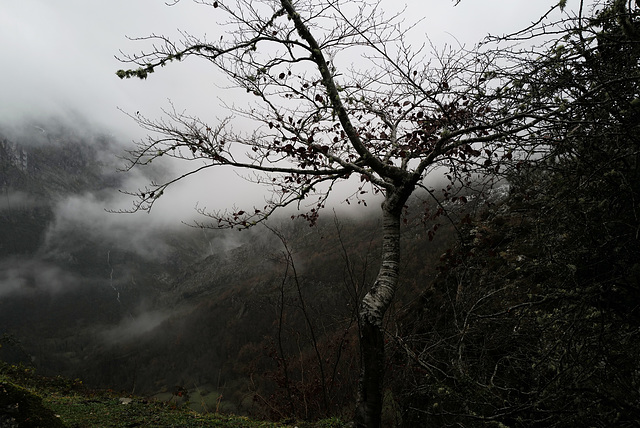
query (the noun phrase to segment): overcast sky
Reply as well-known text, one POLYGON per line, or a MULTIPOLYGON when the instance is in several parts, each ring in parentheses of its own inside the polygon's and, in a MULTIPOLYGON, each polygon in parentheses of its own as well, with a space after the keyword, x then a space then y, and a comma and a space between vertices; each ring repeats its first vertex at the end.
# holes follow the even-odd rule
MULTIPOLYGON (((163 0, 0 0, 0 49, 3 64, 0 82, 0 120, 13 120, 18 116, 69 110, 76 110, 108 127, 131 130, 132 124, 116 107, 129 111, 147 110, 151 112, 167 104, 168 98, 184 107, 210 105, 214 109, 219 91, 211 80, 211 74, 205 65, 196 61, 174 64, 146 81, 120 81, 114 73, 123 66, 114 57, 120 49, 129 54, 142 49, 143 45, 127 40, 125 36, 143 36, 155 32, 174 36, 177 29, 185 29, 195 34, 207 33, 210 37, 218 33, 214 9, 185 0, 169 8, 163 0)), ((407 22, 426 17, 418 28, 438 44, 460 41, 471 44, 490 32, 497 33, 514 30, 532 21, 551 4, 554 0, 464 0, 455 8, 452 0, 408 0, 407 22)), ((395 0, 383 0, 383 6, 390 10, 405 2, 395 0)))
MULTIPOLYGON (((178 107, 215 119, 220 112, 218 97, 229 97, 216 86, 215 75, 207 64, 196 61, 186 61, 161 69, 144 82, 136 79, 120 80, 114 72, 123 66, 115 57, 120 50, 132 54, 145 46, 125 38, 149 35, 154 33, 174 36, 180 28, 197 35, 206 33, 214 41, 220 33, 215 9, 184 0, 170 7, 160 0, 0 0, 0 51, 2 62, 0 85, 0 123, 12 123, 25 116, 37 117, 41 115, 79 113, 89 121, 127 139, 139 138, 142 132, 118 108, 131 112, 140 111, 150 117, 159 117, 161 107, 167 107, 169 98, 178 107)), ((457 6, 450 0, 408 0, 406 17, 408 24, 425 17, 413 33, 417 44, 423 43, 425 33, 438 45, 463 43, 470 46, 487 34, 508 32, 521 28, 539 17, 556 0, 464 0, 457 6)), ((396 9, 404 4, 403 0, 382 0, 383 9, 396 9)), ((226 205, 234 195, 228 194, 226 205)), ((187 203, 191 210, 194 203, 187 203)))

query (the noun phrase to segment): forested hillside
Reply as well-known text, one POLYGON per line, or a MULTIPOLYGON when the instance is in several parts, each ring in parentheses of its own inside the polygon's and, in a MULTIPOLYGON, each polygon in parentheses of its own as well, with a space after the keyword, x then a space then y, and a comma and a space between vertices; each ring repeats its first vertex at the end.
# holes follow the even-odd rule
MULTIPOLYGON (((34 365, 40 373, 82 378, 85 384, 170 399, 176 390, 205 391, 219 409, 280 419, 292 415, 309 419, 348 412, 358 370, 356 315, 359 297, 375 275, 374 267, 379 257, 378 219, 369 215, 355 217, 345 212, 326 216, 313 228, 305 220, 275 219, 269 226, 234 234, 182 227, 154 232, 153 242, 159 254, 145 254, 137 233, 127 237, 115 223, 106 234, 99 225, 82 221, 83 215, 92 219, 93 212, 69 214, 67 205, 91 210, 91 206, 72 202, 77 199, 92 200, 100 195, 105 209, 121 180, 113 165, 114 160, 96 150, 95 140, 102 141, 105 148, 118 144, 109 137, 77 130, 64 123, 29 125, 21 135, 3 138, 4 200, 0 230, 4 250, 1 275, 0 320, 3 338, 2 359, 34 365)), ((411 299, 432 279, 439 255, 453 243, 452 229, 445 224, 432 242, 428 233, 434 223, 423 218, 424 203, 417 200, 409 211, 403 237, 409 254, 402 269, 412 273, 401 291, 400 304, 411 299)), ((125 214, 104 213, 104 219, 125 214)))

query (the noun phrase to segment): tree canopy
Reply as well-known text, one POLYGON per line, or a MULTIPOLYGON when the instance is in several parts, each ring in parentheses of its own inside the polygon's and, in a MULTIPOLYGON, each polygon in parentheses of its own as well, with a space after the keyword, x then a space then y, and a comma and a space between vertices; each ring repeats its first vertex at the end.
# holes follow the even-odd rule
MULTIPOLYGON (((356 176, 362 181, 352 196, 357 197, 371 190, 386 192, 404 182, 418 185, 435 165, 447 165, 458 177, 471 170, 471 164, 497 162, 509 152, 497 147, 510 139, 524 141, 519 132, 531 128, 532 123, 551 113, 556 105, 521 105, 511 70, 501 68, 497 51, 474 52, 462 49, 428 52, 429 45, 413 46, 408 43, 401 13, 394 16, 384 15, 377 2, 265 2, 258 5, 243 1, 234 3, 218 2, 208 3, 226 31, 219 40, 211 41, 184 33, 185 37, 179 43, 157 34, 143 40, 154 43, 151 51, 123 58, 140 67, 118 71, 118 76, 146 78, 171 62, 185 60, 193 56, 207 60, 229 78, 232 86, 254 96, 254 101, 238 106, 227 100, 229 110, 237 116, 252 119, 254 128, 234 131, 231 118, 207 120, 170 108, 163 119, 150 119, 138 114, 132 116, 141 126, 154 134, 129 154, 133 167, 163 156, 199 161, 195 171, 224 165, 249 170, 248 178, 271 188, 266 205, 224 213, 210 213, 216 227, 247 227, 268 217, 275 209, 308 199, 316 202, 307 215, 312 220, 324 203, 333 183, 356 176)), ((139 198, 134 209, 148 210, 174 180, 135 193, 139 198)))

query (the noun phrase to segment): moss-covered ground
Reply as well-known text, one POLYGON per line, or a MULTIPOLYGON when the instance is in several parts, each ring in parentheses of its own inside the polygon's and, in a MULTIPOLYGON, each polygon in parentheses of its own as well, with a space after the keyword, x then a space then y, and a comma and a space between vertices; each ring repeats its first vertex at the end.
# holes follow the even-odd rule
POLYGON ((198 413, 185 406, 179 407, 173 404, 132 396, 120 394, 110 390, 98 390, 86 388, 80 380, 71 380, 59 377, 52 378, 37 375, 32 368, 7 364, 0 362, 0 427, 39 427, 48 428, 63 427, 74 428, 97 427, 241 427, 282 428, 290 427, 309 428, 338 428, 346 426, 338 420, 332 419, 310 423, 304 422, 286 424, 253 420, 244 416, 226 415, 214 413, 198 413))

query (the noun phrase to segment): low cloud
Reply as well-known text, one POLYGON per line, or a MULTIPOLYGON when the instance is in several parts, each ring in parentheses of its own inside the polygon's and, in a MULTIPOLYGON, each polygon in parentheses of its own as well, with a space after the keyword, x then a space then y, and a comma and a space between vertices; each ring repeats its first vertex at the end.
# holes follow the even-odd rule
POLYGON ((102 333, 103 340, 111 344, 126 342, 137 338, 152 331, 161 325, 164 321, 168 319, 170 315, 168 312, 160 311, 144 312, 138 315, 125 318, 115 327, 110 328, 102 333))
POLYGON ((130 251, 148 259, 156 259, 167 255, 171 249, 164 240, 165 233, 184 226, 178 221, 172 221, 165 217, 150 214, 146 215, 118 214, 105 211, 105 207, 110 205, 110 201, 91 192, 79 195, 71 195, 57 202, 54 207, 54 219, 47 231, 43 250, 45 253, 56 252, 74 242, 68 238, 76 239, 80 236, 86 242, 94 242, 102 246, 112 247, 125 251, 130 251))
POLYGON ((18 192, 5 192, 4 194, 0 194, 0 212, 4 211, 29 209, 44 206, 43 202, 38 200, 24 192, 16 191, 18 192))
POLYGON ((15 295, 27 295, 31 293, 42 292, 55 294, 68 291, 80 284, 81 280, 80 278, 51 263, 34 258, 29 259, 25 259, 17 257, 11 257, 0 260, 0 297, 15 295))

